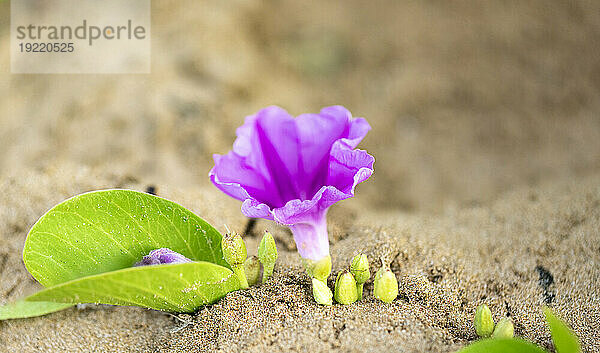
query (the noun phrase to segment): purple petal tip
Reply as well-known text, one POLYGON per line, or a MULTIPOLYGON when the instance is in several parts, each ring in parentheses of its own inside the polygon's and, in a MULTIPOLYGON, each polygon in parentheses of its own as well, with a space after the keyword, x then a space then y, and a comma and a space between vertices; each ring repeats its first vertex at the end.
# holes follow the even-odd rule
POLYGON ((137 262, 134 266, 140 266, 153 265, 166 264, 187 263, 192 261, 184 256, 167 248, 160 248, 151 251, 148 255, 144 256, 141 261, 137 262))

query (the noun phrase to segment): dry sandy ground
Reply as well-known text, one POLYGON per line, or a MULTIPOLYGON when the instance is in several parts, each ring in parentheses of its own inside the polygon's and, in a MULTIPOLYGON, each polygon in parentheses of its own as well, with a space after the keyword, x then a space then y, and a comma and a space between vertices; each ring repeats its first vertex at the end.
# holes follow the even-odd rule
MULTIPOLYGON (((385 257, 400 280, 400 295, 392 304, 384 304, 373 299, 371 282, 366 285, 366 300, 349 306, 320 307, 312 300, 310 283, 295 252, 286 242, 277 240, 281 255, 273 281, 248 290, 231 293, 215 304, 202 309, 196 316, 182 316, 177 320, 165 314, 136 308, 98 307, 71 309, 41 318, 0 322, 0 341, 5 351, 216 351, 326 351, 331 349, 358 351, 452 352, 475 338, 472 320, 474 309, 481 301, 489 304, 496 318, 509 315, 514 321, 516 334, 548 347, 550 343, 548 330, 542 318, 541 307, 547 303, 573 327, 579 336, 586 352, 598 352, 600 346, 600 175, 573 181, 555 182, 535 188, 515 191, 486 206, 450 210, 439 216, 424 216, 395 212, 382 213, 343 204, 335 208, 331 218, 332 250, 334 273, 347 265, 355 252, 364 251, 372 260, 385 257)), ((80 192, 107 187, 129 187, 143 191, 144 184, 127 177, 100 176, 93 170, 65 167, 3 180, 0 218, 2 269, 1 293, 4 299, 13 299, 33 291, 38 287, 25 270, 20 258, 25 231, 43 211, 61 199, 80 192)), ((215 225, 225 222, 235 229, 243 229, 245 221, 235 204, 212 189, 172 189, 158 185, 159 194, 185 205, 215 225)), ((256 229, 269 228, 279 240, 288 237, 285 230, 261 220, 256 229)), ((250 251, 255 253, 258 237, 252 234, 245 237, 250 251)), ((373 272, 379 265, 376 260, 371 262, 373 272)))
MULTIPOLYGON (((476 337, 469 321, 478 302, 488 302, 496 318, 509 314, 515 322, 516 334, 549 347, 549 334, 541 317, 540 307, 548 302, 579 334, 586 352, 600 352, 600 40, 600 2, 592 0, 560 1, 341 1, 197 1, 153 0, 152 75, 0 75, 0 304, 38 289, 21 262, 21 251, 28 228, 51 206, 77 193, 107 187, 126 187, 142 190, 152 183, 161 195, 189 207, 217 227, 224 223, 241 231, 246 225, 236 202, 219 193, 208 181, 212 153, 226 153, 244 116, 270 104, 279 104, 294 114, 317 111, 324 105, 343 104, 374 127, 361 146, 376 156, 375 176, 358 188, 358 197, 331 209, 330 226, 334 272, 345 266, 356 251, 363 250, 374 260, 385 255, 401 282, 401 296, 390 306, 373 301, 369 284, 365 301, 349 306, 317 307, 310 298, 310 288, 287 230, 259 220, 257 230, 272 228, 282 255, 272 282, 247 291, 237 292, 183 320, 192 323, 174 333, 183 323, 169 315, 137 308, 91 307, 71 309, 41 318, 0 322, 0 350, 13 351, 238 351, 378 351, 382 350, 452 352, 476 337)), ((0 3, 0 49, 9 50, 7 1, 0 3)), ((8 56, 1 56, 0 71, 9 72, 8 56)), ((255 249, 258 238, 248 234, 249 249, 255 249)))

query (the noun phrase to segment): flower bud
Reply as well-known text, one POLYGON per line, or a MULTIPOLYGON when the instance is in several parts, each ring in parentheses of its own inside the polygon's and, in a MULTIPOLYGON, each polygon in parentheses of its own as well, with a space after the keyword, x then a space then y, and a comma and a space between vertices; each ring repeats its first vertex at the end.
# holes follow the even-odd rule
POLYGON ((387 303, 391 303, 398 295, 398 282, 395 275, 389 268, 385 267, 381 267, 377 272, 375 276, 374 283, 374 294, 375 298, 387 303))
POLYGON ((514 326, 512 322, 509 318, 504 318, 499 321, 494 330, 492 334, 493 339, 494 338, 513 338, 514 336, 514 326))
POLYGON ((312 278, 313 292, 313 296, 316 302, 321 305, 325 305, 329 306, 332 305, 332 299, 333 295, 331 291, 327 285, 321 281, 315 278, 312 278))
POLYGON ((362 254, 354 256, 350 267, 350 271, 356 280, 357 286, 358 300, 361 300, 363 295, 363 286, 365 282, 369 279, 370 275, 369 267, 369 263, 366 255, 362 254))
POLYGON ((358 299, 358 295, 356 286, 356 282, 353 275, 347 271, 338 274, 335 284, 335 288, 334 295, 336 301, 341 304, 349 304, 353 303, 358 299))
POLYGON ((257 256, 251 256, 246 260, 244 264, 244 268, 246 276, 249 286, 252 286, 258 283, 260 275, 260 264, 257 256))
POLYGON ((244 270, 244 263, 247 257, 247 253, 245 243, 239 234, 227 232, 222 239, 221 243, 223 255, 225 260, 232 268, 239 280, 241 288, 248 288, 248 284, 244 270))
POLYGON ((258 257, 260 261, 263 265, 263 282, 265 282, 273 273, 274 266, 278 256, 275 242, 271 234, 267 231, 265 231, 258 248, 258 257))
POLYGON ((222 239, 221 245, 224 258, 230 266, 238 266, 242 265, 245 261, 247 257, 247 252, 245 244, 243 240, 240 235, 234 232, 232 233, 228 232, 222 239))
POLYGON ((476 332, 479 337, 485 338, 490 336, 494 330, 494 323, 491 312, 489 308, 486 304, 482 304, 477 307, 474 319, 474 323, 476 332))
POLYGON ((355 279, 358 284, 363 284, 370 278, 369 263, 367 257, 363 254, 359 254, 354 257, 350 267, 350 271, 353 275, 355 279))
POLYGON ((304 265, 308 273, 312 278, 316 278, 324 282, 326 282, 331 272, 331 267, 332 267, 330 254, 317 261, 315 261, 308 259, 302 259, 304 265))
POLYGON ((142 258, 142 260, 134 264, 134 266, 141 266, 163 264, 171 264, 192 262, 193 261, 178 253, 168 248, 160 248, 150 251, 150 253, 142 258))

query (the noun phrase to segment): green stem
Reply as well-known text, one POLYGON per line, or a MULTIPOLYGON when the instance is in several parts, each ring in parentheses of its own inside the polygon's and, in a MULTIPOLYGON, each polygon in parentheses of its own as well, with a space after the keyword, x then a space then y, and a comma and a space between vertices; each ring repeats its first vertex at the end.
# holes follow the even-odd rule
POLYGON ((263 264, 263 277, 262 282, 265 283, 268 279, 268 278, 272 276, 274 269, 274 263, 272 264, 263 264))
POLYGON ((357 282, 357 287, 358 301, 362 300, 363 294, 363 288, 364 284, 358 284, 357 282))
POLYGON ((240 266, 234 267, 233 266, 233 270, 234 272, 237 276, 239 280, 241 288, 244 289, 250 288, 249 287, 243 265, 240 266))

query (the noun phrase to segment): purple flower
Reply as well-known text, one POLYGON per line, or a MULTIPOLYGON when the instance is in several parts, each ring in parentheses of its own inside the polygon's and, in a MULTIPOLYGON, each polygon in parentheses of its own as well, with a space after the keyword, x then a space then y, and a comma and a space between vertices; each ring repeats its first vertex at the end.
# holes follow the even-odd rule
POLYGON ((141 261, 137 262, 134 266, 142 266, 151 265, 166 264, 187 263, 192 261, 184 256, 167 248, 160 248, 151 251, 148 255, 144 256, 141 261))
POLYGON ((225 155, 214 155, 215 166, 209 173, 210 180, 226 194, 243 202, 242 211, 246 216, 268 219, 290 227, 299 252, 302 258, 317 261, 329 255, 326 215, 328 208, 335 203, 353 196, 356 185, 370 177, 373 172, 374 158, 365 151, 354 149, 371 128, 364 118, 353 118, 348 110, 340 106, 326 107, 318 114, 304 114, 294 118, 281 108, 272 106, 261 110, 256 114, 247 117, 244 124, 236 130, 237 138, 231 151, 225 155))

